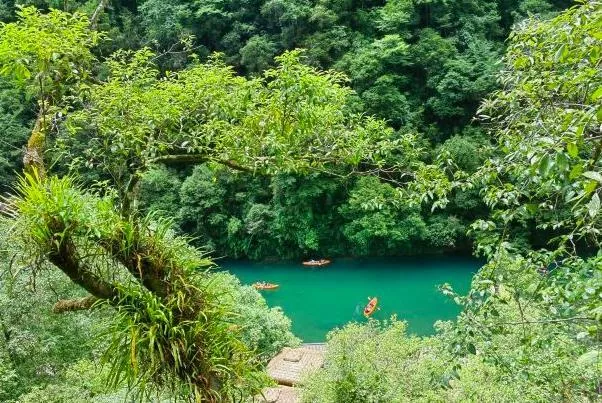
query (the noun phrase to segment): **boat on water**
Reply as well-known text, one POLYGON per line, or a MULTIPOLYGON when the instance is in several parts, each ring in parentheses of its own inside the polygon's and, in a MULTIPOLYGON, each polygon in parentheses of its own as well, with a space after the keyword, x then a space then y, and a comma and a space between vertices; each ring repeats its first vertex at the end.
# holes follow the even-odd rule
POLYGON ((374 297, 375 298, 369 298, 370 300, 364 309, 364 315, 365 317, 369 317, 373 314, 377 307, 378 302, 378 298, 374 297))
POLYGON ((279 286, 278 284, 263 282, 257 282, 252 285, 255 289, 260 290, 270 290, 278 288, 279 286))
POLYGON ((331 261, 327 259, 323 259, 315 260, 313 259, 308 261, 304 261, 301 263, 305 266, 323 266, 327 265, 331 263, 331 261))

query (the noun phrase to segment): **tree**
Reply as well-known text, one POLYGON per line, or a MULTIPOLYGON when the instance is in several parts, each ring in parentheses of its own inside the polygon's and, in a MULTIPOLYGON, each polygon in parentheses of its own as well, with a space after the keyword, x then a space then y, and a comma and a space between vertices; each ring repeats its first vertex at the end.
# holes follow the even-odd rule
POLYGON ((179 214, 177 209, 181 202, 180 191, 182 184, 181 180, 176 172, 163 166, 158 166, 152 168, 143 175, 140 184, 140 200, 143 208, 147 211, 152 211, 167 217, 175 217, 179 214))
MULTIPOLYGON (((475 229, 482 229, 481 250, 491 257, 512 255, 512 232, 504 234, 504 228, 534 224, 538 230, 550 230, 552 237, 545 249, 527 254, 533 266, 558 267, 556 275, 562 277, 562 266, 573 267, 564 275, 571 276, 579 265, 588 266, 589 258, 579 257, 581 251, 599 247, 598 230, 601 222, 598 214, 600 155, 599 129, 602 94, 598 64, 601 56, 594 50, 601 40, 594 31, 602 15, 599 1, 589 1, 547 22, 527 21, 514 33, 505 58, 506 68, 501 77, 506 87, 484 103, 481 110, 482 118, 488 121, 497 142, 496 154, 486 162, 475 175, 475 180, 485 184, 485 200, 494 211, 489 222, 476 222, 475 229)), ((590 306, 593 310, 589 316, 595 317, 595 306, 590 306)), ((592 278, 583 281, 598 281, 592 278)))
POLYGON ((276 249, 284 258, 303 258, 309 255, 332 253, 334 249, 344 247, 338 243, 343 241, 340 231, 341 218, 336 216, 336 207, 343 191, 343 183, 336 181, 326 175, 279 175, 272 178, 270 186, 273 193, 272 202, 272 210, 273 218, 268 228, 271 236, 275 241, 276 249))
POLYGON ((343 233, 350 240, 355 252, 382 255, 392 251, 398 252, 409 249, 413 242, 420 240, 423 236, 426 228, 418 207, 405 205, 395 196, 396 191, 391 185, 380 183, 376 177, 366 177, 359 179, 351 193, 348 202, 341 207, 341 213, 348 221, 343 228, 343 233))
MULTIPOLYGON (((602 20, 602 6, 599 1, 587 1, 548 21, 533 19, 521 23, 512 34, 500 79, 505 86, 482 104, 480 115, 488 124, 496 143, 495 150, 474 175, 470 184, 483 187, 484 200, 493 211, 488 219, 476 221, 472 227, 478 249, 489 261, 481 270, 464 302, 465 309, 459 320, 461 338, 467 343, 480 337, 494 338, 517 327, 522 336, 523 353, 528 356, 529 347, 538 344, 548 346, 547 355, 570 354, 575 360, 594 368, 600 345, 600 299, 594 296, 602 292, 600 265, 600 191, 601 149, 600 136, 602 85, 599 66, 601 57, 599 27, 602 20), (511 303, 516 304, 518 317, 511 321, 500 318, 501 309, 511 303), (564 354, 559 346, 568 338, 576 339, 579 346, 564 354), (540 311, 536 318, 529 315, 531 307, 540 311)), ((573 387, 595 390, 595 385, 578 385, 570 383, 562 385, 567 396, 576 393, 573 387)))
POLYGON ((24 159, 25 164, 33 167, 43 176, 42 147, 47 134, 55 123, 52 116, 57 113, 59 118, 65 111, 60 109, 59 105, 64 98, 73 95, 69 92, 75 88, 81 80, 87 78, 90 67, 94 60, 90 48, 96 45, 102 36, 96 32, 88 29, 89 21, 85 16, 77 14, 72 15, 55 10, 43 17, 32 7, 20 9, 17 13, 22 25, 11 23, 2 25, 2 35, 0 39, 0 73, 13 79, 14 84, 23 89, 28 96, 35 98, 38 102, 38 112, 34 129, 34 136, 30 137, 24 159))
MULTIPOLYGON (((305 396, 306 401, 381 401, 423 399, 431 401, 511 401, 594 400, 599 399, 601 302, 600 210, 599 195, 602 184, 600 156, 602 84, 600 72, 602 5, 599 1, 587 1, 548 21, 533 18, 517 26, 511 37, 500 78, 504 86, 483 103, 480 113, 495 142, 494 149, 473 175, 460 185, 466 190, 481 188, 484 200, 491 209, 489 218, 475 221, 472 228, 478 250, 488 261, 475 276, 468 296, 457 295, 446 284, 440 288, 464 309, 455 323, 439 324, 439 334, 422 345, 434 348, 438 357, 448 356, 450 367, 424 372, 433 349, 413 356, 411 364, 416 369, 403 372, 441 382, 437 385, 425 385, 418 392, 433 393, 427 397, 411 395, 413 388, 398 386, 405 376, 390 376, 399 369, 385 364, 404 362, 397 357, 405 357, 406 351, 394 350, 411 342, 398 334, 395 346, 386 348, 388 333, 397 330, 395 323, 375 333, 376 324, 349 326, 332 334, 327 364, 306 383, 305 396), (379 346, 373 352, 366 346, 379 346)), ((442 147, 442 158, 456 152, 463 139, 455 137, 442 147)), ((458 157, 458 162, 467 167, 476 165, 458 157)))
POLYGON ((415 12, 415 6, 412 1, 404 0, 393 0, 385 2, 384 6, 376 10, 378 17, 376 24, 379 30, 383 32, 383 33, 392 34, 408 31, 408 29, 411 24, 415 24, 417 16, 415 12))
POLYGON ((415 114, 407 96, 400 92, 399 88, 402 87, 403 78, 398 76, 384 75, 375 80, 374 84, 367 90, 362 93, 362 99, 367 107, 366 109, 371 113, 380 115, 387 118, 390 123, 396 127, 400 127, 407 125, 415 120, 415 114))
POLYGON ((269 67, 276 53, 276 45, 264 36, 254 36, 249 39, 245 45, 240 51, 241 59, 241 63, 249 73, 261 73, 269 67))
POLYGON ((442 69, 431 76, 427 82, 434 92, 433 96, 427 100, 427 104, 434 115, 443 121, 448 120, 460 120, 466 124, 470 121, 481 100, 495 88, 495 77, 498 67, 497 61, 499 56, 490 42, 473 39, 464 52, 453 59, 445 62, 442 69))
POLYGON ((19 183, 17 196, 10 201, 9 213, 17 218, 16 233, 26 244, 33 263, 48 261, 92 295, 81 300, 62 303, 57 309, 75 309, 103 300, 115 310, 107 358, 112 364, 111 378, 114 385, 125 379, 143 399, 153 387, 169 389, 173 393, 213 401, 236 393, 253 394, 266 384, 260 364, 240 338, 240 329, 232 325, 234 314, 205 271, 212 263, 183 237, 172 234, 169 222, 142 215, 138 209, 138 186, 140 175, 157 163, 211 161, 242 170, 270 172, 304 172, 343 163, 352 166, 362 164, 378 171, 389 160, 395 165, 402 141, 391 139, 392 131, 378 120, 347 112, 346 107, 350 90, 341 85, 342 76, 331 72, 320 72, 299 62, 299 52, 289 52, 277 58, 278 67, 265 73, 265 78, 248 80, 237 76, 217 58, 179 72, 160 74, 153 62, 154 54, 145 48, 137 52, 118 52, 106 61, 110 73, 105 81, 88 80, 94 60, 90 49, 102 36, 90 30, 85 17, 56 11, 44 15, 32 8, 22 9, 19 21, 0 27, 0 70, 40 99, 38 117, 30 138, 25 161, 27 173, 19 183), (58 131, 58 147, 62 158, 78 158, 89 167, 104 169, 113 182, 100 190, 85 189, 69 177, 58 177, 47 173, 43 159, 46 137, 53 130, 58 131), (90 138, 82 156, 69 153, 72 138, 90 138), (66 132, 62 124, 51 126, 52 116, 66 117, 66 132))

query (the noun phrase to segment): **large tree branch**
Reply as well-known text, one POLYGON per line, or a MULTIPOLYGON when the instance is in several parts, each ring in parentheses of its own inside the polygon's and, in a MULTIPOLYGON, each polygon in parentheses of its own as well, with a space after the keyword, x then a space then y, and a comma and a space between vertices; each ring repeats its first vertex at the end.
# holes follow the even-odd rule
MULTIPOLYGON (((139 246, 126 251, 121 247, 122 239, 116 238, 109 240, 100 240, 100 244, 115 261, 124 266, 134 278, 138 279, 145 288, 161 298, 167 297, 170 293, 172 286, 169 280, 171 269, 155 262, 152 258, 158 255, 157 251, 139 246)), ((137 237, 141 242, 141 237, 138 230, 137 237)))
POLYGON ((53 307, 53 313, 60 313, 72 311, 85 310, 90 309, 99 299, 93 296, 88 296, 83 298, 75 299, 62 299, 56 302, 53 307))
POLYGON ((223 165, 235 170, 246 172, 250 172, 252 170, 243 166, 232 160, 226 160, 212 159, 207 157, 203 155, 195 154, 176 154, 174 155, 168 155, 157 157, 149 161, 151 163, 159 163, 167 165, 174 165, 189 164, 209 162, 215 162, 223 165))
POLYGON ((75 283, 79 285, 91 294, 97 298, 110 300, 117 297, 118 293, 115 287, 109 283, 103 280, 89 270, 83 268, 77 254, 76 246, 70 238, 65 238, 61 240, 57 240, 58 248, 50 252, 48 256, 49 261, 60 269, 75 283))
POLYGON ((27 143, 23 158, 23 162, 26 172, 36 175, 42 180, 45 176, 45 168, 43 160, 45 141, 45 118, 43 109, 39 110, 33 130, 27 143))
MULTIPOLYGON (((91 294, 97 298, 106 299, 111 299, 117 296, 117 290, 109 283, 104 281, 90 271, 83 268, 78 258, 76 247, 71 239, 65 238, 66 239, 56 240, 56 248, 48 254, 49 261, 63 271, 72 281, 85 289, 91 294)), ((25 171, 33 175, 37 176, 39 180, 44 180, 46 175, 46 171, 43 158, 46 136, 46 128, 44 107, 39 110, 33 130, 27 143, 23 160, 25 171)), ((55 234, 63 233, 65 229, 61 223, 55 222, 52 226, 55 234)))

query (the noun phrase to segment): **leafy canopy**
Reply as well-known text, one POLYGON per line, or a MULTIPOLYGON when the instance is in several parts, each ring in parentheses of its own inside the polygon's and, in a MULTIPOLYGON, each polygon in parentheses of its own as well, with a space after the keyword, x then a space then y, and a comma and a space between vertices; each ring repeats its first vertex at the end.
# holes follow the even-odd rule
POLYGON ((602 76, 600 68, 602 43, 602 4, 598 1, 587 1, 548 21, 530 20, 518 26, 512 34, 500 79, 504 87, 483 103, 480 114, 487 121, 496 142, 495 152, 473 176, 472 184, 483 187, 484 200, 492 211, 489 219, 476 221, 472 227, 478 251, 489 259, 475 278, 472 289, 463 303, 466 308, 459 321, 462 337, 470 341, 486 335, 493 337, 515 326, 522 326, 524 348, 537 343, 554 346, 566 337, 577 339, 584 354, 579 360, 592 364, 599 351, 602 314, 602 258, 600 246, 602 219, 600 212, 602 131, 602 76), (508 323, 500 318, 501 309, 511 303, 517 303, 520 320, 508 323), (542 316, 529 319, 530 309, 538 309, 542 316), (527 238, 528 231, 533 231, 535 237, 527 238))
MULTIPOLYGON (((90 50, 100 36, 91 31, 80 16, 54 11, 45 16, 32 9, 24 9, 19 21, 1 26, 2 39, 33 36, 12 52, 7 43, 0 50, 0 68, 9 73, 22 70, 18 61, 19 55, 34 55, 26 67, 31 74, 11 74, 18 83, 22 82, 38 98, 39 113, 27 150, 41 155, 34 162, 42 169, 46 134, 57 133, 62 159, 110 174, 117 189, 107 185, 99 190, 86 190, 71 178, 40 174, 36 169, 23 177, 9 206, 17 221, 15 233, 28 246, 32 264, 41 265, 47 260, 96 298, 112 306, 115 312, 109 333, 109 344, 104 359, 111 363, 110 380, 115 387, 125 381, 138 399, 147 398, 154 388, 166 389, 177 395, 217 401, 236 394, 253 395, 267 383, 259 360, 250 349, 255 345, 265 349, 267 343, 255 337, 244 343, 244 331, 236 323, 232 305, 223 296, 225 292, 205 270, 212 264, 184 238, 170 232, 171 223, 136 211, 136 184, 140 174, 157 162, 215 161, 239 169, 271 173, 279 171, 301 172, 333 166, 366 164, 372 170, 404 159, 402 144, 411 160, 418 153, 411 149, 411 135, 397 140, 383 122, 348 111, 347 104, 351 91, 343 85, 343 77, 336 73, 319 71, 300 62, 300 52, 292 51, 277 57, 278 67, 265 73, 263 78, 249 79, 238 77, 216 57, 176 73, 160 73, 154 62, 155 55, 146 48, 136 52, 119 51, 105 61, 109 71, 106 81, 91 80, 94 59, 90 50), (66 127, 58 120, 48 125, 50 106, 65 113, 66 127), (65 51, 60 40, 63 33, 74 47, 65 51), (76 146, 70 141, 85 139, 76 146)), ((289 324, 281 321, 274 342, 278 341, 289 324)))
POLYGON ((140 170, 145 170, 153 163, 193 159, 228 163, 248 170, 272 173, 276 171, 304 171, 327 164, 344 163, 356 165, 363 161, 381 166, 396 147, 397 141, 392 138, 392 131, 381 121, 351 113, 346 107, 351 91, 343 85, 344 77, 338 73, 322 72, 301 63, 301 51, 291 51, 275 58, 279 66, 265 72, 263 78, 247 79, 238 76, 217 56, 204 63, 195 63, 184 71, 160 74, 153 61, 154 55, 149 49, 134 52, 118 52, 107 61, 110 73, 106 82, 90 85, 90 96, 85 108, 73 115, 70 121, 74 132, 90 142, 85 151, 86 162, 95 167, 104 167, 116 178, 140 170))
POLYGON ((26 89, 31 96, 47 100, 60 101, 67 87, 88 76, 90 68, 95 59, 91 50, 104 36, 100 33, 90 30, 87 16, 77 13, 71 14, 52 9, 49 13, 43 14, 33 7, 23 7, 16 12, 20 23, 1 23, 0 29, 0 74, 11 77, 17 83, 26 89))

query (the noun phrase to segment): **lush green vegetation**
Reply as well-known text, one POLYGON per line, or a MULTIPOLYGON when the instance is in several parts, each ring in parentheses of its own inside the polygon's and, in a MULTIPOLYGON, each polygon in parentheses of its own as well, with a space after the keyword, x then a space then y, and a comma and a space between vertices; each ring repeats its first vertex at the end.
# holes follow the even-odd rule
POLYGON ((457 296, 448 286, 442 289, 464 307, 456 322, 440 324, 440 333, 435 337, 421 340, 403 335, 404 327, 398 321, 380 328, 374 323, 363 326, 352 325, 331 334, 329 365, 309 380, 305 395, 307 401, 568 401, 594 401, 600 398, 600 321, 602 317, 602 268, 600 244, 600 165, 602 105, 601 42, 602 4, 589 2, 547 22, 529 21, 522 24, 512 33, 500 79, 505 86, 482 104, 480 114, 488 123, 496 145, 492 155, 466 183, 472 186, 483 186, 484 199, 492 211, 487 220, 476 221, 472 226, 478 252, 487 257, 488 262, 475 277, 468 296, 457 296))
MULTIPOLYGON (((48 267, 31 270, 23 267, 19 250, 26 248, 3 244, 2 265, 6 271, 0 301, 3 338, 0 342, 0 397, 2 401, 85 402, 96 401, 100 402, 121 401, 127 396, 138 392, 139 384, 130 389, 123 382, 107 386, 107 379, 112 375, 103 355, 107 350, 109 341, 115 337, 112 309, 100 306, 90 311, 79 311, 72 306, 73 312, 61 313, 69 299, 86 295, 64 275, 48 267)), ((269 308, 258 292, 249 286, 241 286, 235 277, 222 273, 214 273, 204 280, 219 293, 220 304, 230 311, 229 333, 238 330, 237 337, 250 350, 255 352, 260 363, 264 363, 284 346, 294 346, 299 342, 290 331, 290 321, 278 308, 269 308)), ((7 222, 3 220, 2 229, 8 232, 7 222)))
MULTIPOLYGON (((547 13, 566 6, 568 2, 525 1, 521 2, 471 1, 461 2, 419 2, 401 1, 348 1, 243 1, 176 4, 145 2, 142 12, 147 35, 155 41, 160 49, 166 49, 178 38, 194 35, 200 42, 202 52, 221 51, 226 55, 226 61, 245 74, 256 75, 272 64, 273 56, 293 47, 307 48, 305 62, 323 68, 333 68, 346 74, 355 93, 350 106, 387 120, 399 135, 420 133, 414 145, 422 151, 421 160, 432 163, 438 151, 446 151, 462 169, 472 172, 483 162, 488 143, 481 128, 471 122, 480 100, 496 88, 496 74, 506 38, 512 23, 530 13, 547 13)), ((221 255, 258 259, 267 257, 294 258, 317 255, 388 255, 470 249, 470 242, 464 236, 468 225, 486 211, 475 191, 456 190, 445 212, 438 216, 431 215, 429 209, 400 201, 391 211, 370 212, 358 197, 389 198, 392 191, 386 182, 399 182, 399 175, 386 172, 380 175, 385 183, 360 180, 356 177, 281 175, 250 184, 247 177, 220 170, 217 181, 202 186, 200 182, 211 182, 215 174, 198 175, 198 171, 174 170, 166 181, 167 197, 174 198, 173 184, 182 183, 178 202, 156 205, 154 196, 147 199, 150 206, 167 208, 168 215, 179 217, 178 226, 221 255), (192 206, 207 195, 188 192, 189 186, 223 194, 231 202, 198 211, 192 206)), ((155 193, 157 177, 150 177, 151 188, 155 193)))
MULTIPOLYGON (((116 2, 98 14, 97 28, 106 32, 112 41, 104 41, 95 52, 105 55, 116 49, 136 49, 147 45, 159 56, 154 59, 160 69, 180 69, 190 63, 191 52, 204 60, 214 51, 223 52, 223 61, 245 76, 262 77, 264 69, 276 66, 275 56, 290 48, 305 48, 303 62, 324 69, 333 68, 346 74, 354 91, 345 102, 347 108, 386 119, 399 137, 415 134, 414 146, 421 151, 418 159, 431 164, 440 151, 446 151, 462 169, 473 173, 487 155, 488 141, 480 125, 471 121, 482 98, 497 87, 496 76, 510 26, 530 13, 546 15, 569 5, 570 1, 546 0, 449 2, 445 1, 218 1, 190 2, 149 0, 139 4, 116 2)), ((408 178, 387 170, 379 173, 385 184, 377 185, 347 175, 348 171, 300 176, 282 173, 274 177, 253 179, 213 165, 194 170, 188 165, 173 165, 167 170, 160 167, 144 175, 141 186, 153 193, 143 193, 142 203, 149 208, 159 208, 174 219, 181 230, 194 236, 198 246, 208 247, 220 255, 253 258, 294 258, 319 255, 388 255, 470 249, 470 240, 465 237, 466 228, 477 218, 485 217, 486 209, 476 191, 455 190, 445 211, 433 217, 428 206, 417 207, 405 202, 393 213, 373 214, 353 199, 358 193, 388 196, 387 182, 394 185, 408 178), (394 215, 418 227, 411 231, 383 222, 394 215), (219 193, 230 202, 214 204, 219 193), (214 200, 210 209, 207 199, 214 200)), ((19 102, 20 108, 11 107, 5 115, 7 127, 0 136, 4 151, 4 190, 14 179, 10 172, 20 170, 17 156, 25 135, 23 130, 35 115, 30 103, 19 102)), ((38 6, 93 12, 92 4, 37 2, 38 6)), ((4 7, 5 20, 15 19, 15 8, 10 3, 4 7)), ((82 162, 99 165, 98 154, 81 156, 82 162)), ((89 173, 90 181, 108 178, 89 173)), ((107 74, 105 66, 98 74, 107 74)))
POLYGON ((602 280, 600 237, 602 85, 602 3, 591 0, 563 12, 567 2, 539 0, 509 1, 198 1, 147 1, 140 3, 35 2, 39 9, 2 2, 0 34, 0 187, 9 193, 2 203, 0 399, 10 401, 114 401, 128 396, 141 400, 171 398, 222 401, 245 399, 269 384, 262 366, 280 347, 297 343, 283 314, 232 277, 213 273, 207 251, 238 257, 296 257, 312 254, 347 255, 389 255, 471 248, 487 259, 465 297, 444 286, 441 290, 464 308, 456 322, 439 324, 439 335, 424 339, 406 336, 403 322, 352 324, 331 334, 327 366, 307 380, 303 398, 310 401, 586 401, 599 399, 602 280))

